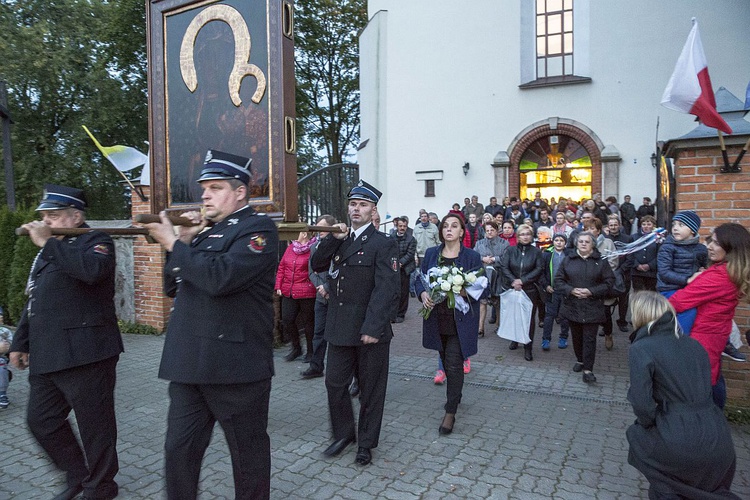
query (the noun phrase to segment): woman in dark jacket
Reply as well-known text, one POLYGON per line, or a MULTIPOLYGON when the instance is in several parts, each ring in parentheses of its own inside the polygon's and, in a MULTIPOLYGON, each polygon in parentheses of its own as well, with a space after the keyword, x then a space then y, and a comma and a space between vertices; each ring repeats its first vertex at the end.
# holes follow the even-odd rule
MULTIPOLYGON (((655 241, 645 248, 629 255, 629 261, 627 268, 631 269, 631 274, 632 286, 635 291, 646 290, 656 291, 657 279, 657 257, 660 245, 655 241)), ((641 228, 637 234, 636 239, 644 236, 652 232, 655 228, 656 221, 654 217, 650 215, 645 215, 639 221, 641 228)))
MULTIPOLYGON (((415 287, 417 293, 426 309, 435 309, 423 323, 423 347, 439 351, 447 378, 447 400, 444 407, 445 415, 439 429, 439 434, 451 434, 454 425, 457 408, 461 400, 464 377, 463 363, 465 359, 477 353, 479 322, 479 303, 469 296, 465 297, 470 307, 467 313, 462 313, 458 310, 449 308, 446 300, 434 305, 422 280, 417 280, 415 287)), ((478 253, 462 245, 465 227, 462 217, 454 213, 450 213, 441 220, 439 236, 441 245, 427 249, 420 269, 425 276, 432 267, 447 266, 457 266, 468 272, 480 269, 482 265, 481 257, 478 253)))
POLYGON ((627 438, 630 444, 628 462, 644 474, 650 483, 649 498, 670 498, 711 499, 740 498, 730 492, 736 464, 735 452, 729 427, 721 410, 713 403, 712 396, 710 363, 703 347, 695 340, 680 333, 677 328, 674 309, 665 298, 654 292, 638 292, 631 300, 631 319, 635 330, 629 354, 630 382, 628 396, 637 419, 627 430, 627 438))
POLYGON ((578 235, 575 252, 568 255, 560 266, 555 277, 556 286, 565 297, 559 314, 569 321, 574 350, 577 361, 573 368, 575 372, 583 371, 582 380, 587 383, 595 382, 596 378, 593 372, 596 350, 597 327, 606 320, 604 299, 608 296, 615 282, 615 277, 607 260, 602 258, 595 247, 593 235, 588 232, 583 232, 578 235))
MULTIPOLYGON (((532 350, 535 327, 535 320, 540 300, 539 292, 537 286, 543 272, 543 265, 541 252, 533 243, 533 229, 527 225, 520 225, 516 231, 517 245, 509 247, 503 255, 500 265, 505 289, 523 290, 533 303, 529 332, 530 342, 524 345, 524 357, 528 362, 533 360, 532 350)), ((518 348, 518 342, 511 342, 509 349, 513 350, 518 348)))

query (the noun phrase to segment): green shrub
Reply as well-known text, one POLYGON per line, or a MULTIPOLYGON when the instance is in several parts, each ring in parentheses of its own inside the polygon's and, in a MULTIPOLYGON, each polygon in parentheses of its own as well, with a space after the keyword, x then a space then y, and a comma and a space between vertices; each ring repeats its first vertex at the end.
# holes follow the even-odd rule
POLYGON ((7 323, 15 325, 21 317, 21 313, 26 302, 27 298, 25 291, 32 263, 35 257, 40 249, 32 243, 31 239, 27 237, 21 237, 16 240, 14 247, 14 252, 11 267, 7 292, 8 294, 8 305, 4 319, 7 323))
POLYGON ((24 223, 34 219, 34 215, 33 211, 29 210, 18 211, 14 212, 9 210, 6 205, 0 208, 0 305, 8 318, 8 310, 10 295, 10 277, 12 273, 12 267, 15 244, 19 237, 15 235, 15 229, 24 223))
POLYGON ((118 320, 118 325, 120 329, 121 333, 135 334, 144 335, 161 335, 162 332, 155 328, 149 325, 136 323, 128 321, 118 320))

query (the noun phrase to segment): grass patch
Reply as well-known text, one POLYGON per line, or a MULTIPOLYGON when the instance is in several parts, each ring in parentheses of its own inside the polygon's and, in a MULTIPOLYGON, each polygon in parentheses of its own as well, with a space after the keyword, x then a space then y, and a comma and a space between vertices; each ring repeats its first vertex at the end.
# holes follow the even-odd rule
POLYGON ((741 425, 746 425, 750 424, 750 408, 744 407, 734 407, 726 406, 724 410, 725 415, 730 423, 741 425))
POLYGON ((118 325, 121 333, 133 334, 146 335, 152 335, 157 336, 162 334, 162 332, 154 327, 153 326, 126 321, 118 320, 118 325))

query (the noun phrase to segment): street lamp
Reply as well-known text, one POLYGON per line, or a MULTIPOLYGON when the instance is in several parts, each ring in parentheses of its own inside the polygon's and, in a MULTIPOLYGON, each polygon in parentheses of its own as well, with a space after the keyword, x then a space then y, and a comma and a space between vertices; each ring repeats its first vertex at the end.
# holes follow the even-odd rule
POLYGON ((467 162, 466 161, 462 167, 462 168, 464 175, 467 175, 470 168, 470 164, 467 162))
POLYGON ((656 153, 652 153, 652 155, 650 156, 652 167, 655 168, 657 167, 657 157, 656 153))

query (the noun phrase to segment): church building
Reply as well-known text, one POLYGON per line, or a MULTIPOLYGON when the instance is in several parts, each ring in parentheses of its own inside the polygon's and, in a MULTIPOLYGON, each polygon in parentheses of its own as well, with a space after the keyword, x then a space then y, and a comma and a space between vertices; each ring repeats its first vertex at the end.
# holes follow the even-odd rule
POLYGON ((682 136, 695 128, 695 117, 662 107, 659 102, 692 26, 691 19, 697 18, 714 90, 725 87, 735 95, 744 97, 750 74, 749 6, 746 0, 643 0, 613 1, 575 0, 368 0, 369 21, 360 38, 361 138, 358 154, 360 176, 384 192, 380 213, 414 215, 421 207, 444 215, 454 203, 476 194, 485 205, 491 197, 519 196, 531 199, 538 190, 544 198, 565 196, 579 199, 599 193, 604 197, 630 195, 636 207, 644 196, 656 197, 656 143, 682 136))

